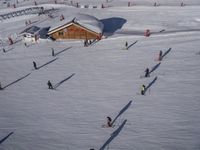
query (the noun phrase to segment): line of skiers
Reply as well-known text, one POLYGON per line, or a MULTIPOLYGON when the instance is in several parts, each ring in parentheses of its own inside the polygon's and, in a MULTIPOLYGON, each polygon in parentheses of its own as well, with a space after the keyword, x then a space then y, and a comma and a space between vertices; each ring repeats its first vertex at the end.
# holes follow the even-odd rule
MULTIPOLYGON (((141 86, 141 95, 145 95, 146 87, 144 84, 141 86)), ((150 73, 149 68, 146 68, 144 77, 147 77, 145 78, 150 77, 150 73)), ((160 50, 158 55, 158 59, 156 60, 161 61, 163 56, 162 50, 160 50)))
MULTIPOLYGON (((53 89, 52 82, 51 84, 50 79, 47 83, 49 89, 53 89)), ((33 65, 34 69, 38 70, 36 69, 38 69, 35 61, 33 61, 33 65)))

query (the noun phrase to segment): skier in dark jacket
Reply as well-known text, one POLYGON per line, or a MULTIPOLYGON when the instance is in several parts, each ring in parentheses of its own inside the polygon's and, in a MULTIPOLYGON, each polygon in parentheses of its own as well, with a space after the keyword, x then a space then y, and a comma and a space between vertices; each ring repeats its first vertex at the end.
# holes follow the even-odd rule
POLYGON ((146 68, 145 73, 145 77, 149 77, 150 76, 149 72, 149 68, 146 68))
POLYGON ((161 61, 162 59, 162 50, 160 50, 159 53, 158 60, 161 61))
POLYGON ((55 56, 54 49, 52 48, 51 47, 52 51, 52 56, 55 56))
POLYGON ((146 88, 145 85, 142 85, 141 90, 141 95, 144 95, 145 93, 146 88))
POLYGON ((35 61, 33 61, 33 65, 35 69, 38 69, 35 61))
POLYGON ((49 89, 53 89, 52 82, 51 84, 50 79, 47 83, 49 89))
POLYGON ((0 83, 0 90, 4 90, 3 89, 1 85, 1 81, 0 83))
POLYGON ((127 50, 128 48, 128 42, 126 40, 125 47, 127 50))
POLYGON ((107 117, 107 125, 108 127, 112 127, 112 121, 111 117, 107 117))

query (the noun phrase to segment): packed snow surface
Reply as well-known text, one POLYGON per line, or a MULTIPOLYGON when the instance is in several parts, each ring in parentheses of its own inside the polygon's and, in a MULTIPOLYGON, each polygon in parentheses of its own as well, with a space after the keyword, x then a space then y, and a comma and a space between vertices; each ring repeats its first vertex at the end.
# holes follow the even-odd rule
MULTIPOLYGON (((0 150, 88 150, 92 148, 98 150, 110 137, 114 137, 109 145, 109 150, 200 150, 200 145, 200 60, 200 0, 156 0, 161 6, 153 7, 154 0, 135 0, 131 2, 136 4, 128 8, 128 0, 83 0, 75 1, 82 5, 92 5, 99 6, 103 3, 106 8, 76 8, 67 0, 57 1, 57 3, 44 1, 38 1, 38 6, 55 7, 55 11, 51 12, 52 18, 47 15, 25 15, 4 20, 0 22, 0 83, 4 89, 0 91, 0 150), (85 47, 83 41, 70 40, 62 41, 40 40, 36 43, 28 43, 25 47, 24 42, 19 39, 17 35, 29 26, 48 27, 58 22, 60 15, 65 14, 66 18, 78 13, 84 13, 95 17, 101 20, 104 26, 104 39, 85 47), (114 118, 132 99, 130 107, 118 117, 113 128, 102 128, 102 124, 106 124, 106 116, 114 118), (151 84, 144 96, 140 94, 140 88, 143 84, 147 86, 151 84), (148 78, 142 78, 147 67, 154 70, 148 78), (157 61, 158 54, 161 49, 163 53, 168 52, 161 61, 157 61), (49 90, 47 84, 48 80, 58 87, 54 90, 49 90), (126 123, 121 130, 116 130, 126 118, 126 123), (144 33, 147 28, 152 34, 145 38, 144 33), (33 61, 37 62, 38 70, 33 69, 33 61), (9 45, 8 37, 12 38, 15 44, 9 45), (28 19, 32 23, 26 27, 25 23, 28 19), (5 141, 1 139, 13 132, 5 141), (126 41, 128 42, 128 50, 124 49, 126 41), (53 48, 56 56, 51 55, 53 48), (186 6, 180 6, 182 1, 186 6)), ((34 1, 20 0, 16 7, 33 7, 34 1)), ((0 0, 0 15, 11 10, 0 0)), ((11 5, 17 2, 10 0, 11 5)))

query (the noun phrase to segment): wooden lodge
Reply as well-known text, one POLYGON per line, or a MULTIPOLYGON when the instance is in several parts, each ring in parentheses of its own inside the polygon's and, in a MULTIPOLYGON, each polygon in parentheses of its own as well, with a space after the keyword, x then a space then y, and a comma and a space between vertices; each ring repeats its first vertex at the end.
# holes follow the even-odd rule
POLYGON ((48 33, 48 34, 51 38, 55 40, 62 39, 79 39, 90 40, 92 39, 97 40, 95 39, 100 40, 102 36, 103 28, 103 24, 96 18, 92 16, 80 14, 73 19, 73 20, 66 22, 66 20, 60 21, 59 25, 55 26, 56 27, 51 27, 48 33))

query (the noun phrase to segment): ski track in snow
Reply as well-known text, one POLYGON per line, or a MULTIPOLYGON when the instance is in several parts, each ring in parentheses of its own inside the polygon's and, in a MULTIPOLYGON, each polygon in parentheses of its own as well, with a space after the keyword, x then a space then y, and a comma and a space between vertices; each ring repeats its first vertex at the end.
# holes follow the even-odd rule
MULTIPOLYGON (((126 8, 128 1, 118 1, 112 0, 108 5, 118 6, 104 9, 102 14, 102 9, 81 9, 60 5, 56 7, 60 9, 56 16, 65 12, 66 16, 77 13, 84 13, 91 14, 101 19, 112 19, 116 17, 119 21, 124 19, 125 23, 108 37, 88 47, 83 47, 83 41, 60 41, 56 42, 44 41, 25 47, 22 40, 13 46, 4 46, 7 51, 5 54, 0 46, 0 82, 3 87, 30 73, 30 75, 0 91, 0 140, 10 133, 15 132, 0 145, 0 150, 60 150, 64 149, 71 150, 87 150, 91 148, 99 149, 117 128, 100 128, 106 121, 107 116, 115 117, 121 109, 132 99, 133 103, 115 122, 118 127, 127 118, 127 123, 119 134, 109 145, 109 150, 175 150, 195 150, 200 149, 200 98, 200 77, 200 55, 198 55, 200 44, 200 36, 199 5, 193 6, 186 6, 200 4, 198 0, 184 1, 187 5, 182 8, 176 5, 182 1, 162 0, 157 1, 174 7, 167 6, 157 7, 138 6, 126 8), (146 68, 151 68, 159 63, 156 59, 160 50, 164 52, 171 48, 170 52, 165 56, 156 70, 151 73, 151 78, 140 78, 146 68), (57 53, 71 46, 71 48, 59 54, 57 60, 35 71, 32 64, 33 60, 40 66, 54 59, 51 55, 51 47, 57 53), (48 90, 47 83, 49 79, 54 85, 68 77, 74 73, 73 77, 63 83, 55 90, 48 90), (157 75, 157 80, 146 92, 145 96, 138 95, 142 84, 148 85, 157 75), (145 29, 150 29, 153 34, 149 37, 143 37, 145 29), (127 50, 124 49, 126 40, 129 44, 138 41, 127 50), (165 28, 163 33, 158 32, 165 28)), ((25 27, 25 19, 39 20, 37 26, 48 26, 58 21, 59 17, 52 19, 46 17, 29 15, 13 18, 0 23, 0 38, 4 40, 13 33, 20 33, 25 27)), ((105 1, 82 0, 80 4, 89 4, 99 5, 105 1)), ((33 1, 20 1, 20 6, 27 6, 32 5, 33 1)), ((155 2, 148 0, 139 1, 134 2, 141 5, 145 3, 151 4, 155 2)), ((7 11, 0 1, 0 12, 7 11)), ((48 8, 55 5, 49 3, 48 8)))

